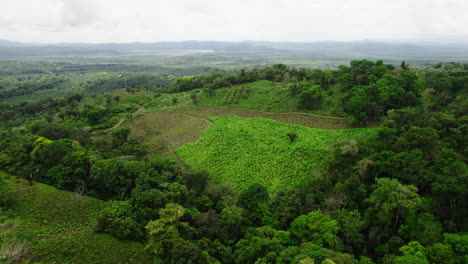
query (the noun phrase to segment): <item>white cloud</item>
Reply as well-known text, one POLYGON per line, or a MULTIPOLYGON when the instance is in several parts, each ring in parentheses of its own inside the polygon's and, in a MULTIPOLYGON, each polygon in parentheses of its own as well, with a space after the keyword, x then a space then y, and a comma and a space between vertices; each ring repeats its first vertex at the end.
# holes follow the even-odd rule
POLYGON ((297 41, 378 39, 438 39, 450 36, 467 36, 468 14, 468 1, 464 0, 270 0, 198 0, 174 0, 170 1, 146 0, 17 0, 3 3, 0 12, 0 39, 49 42, 113 42, 191 40, 252 40, 297 41))
POLYGON ((61 10, 61 15, 63 24, 68 26, 77 27, 83 25, 92 24, 96 21, 97 17, 97 13, 96 6, 94 6, 92 0, 63 0, 61 10))

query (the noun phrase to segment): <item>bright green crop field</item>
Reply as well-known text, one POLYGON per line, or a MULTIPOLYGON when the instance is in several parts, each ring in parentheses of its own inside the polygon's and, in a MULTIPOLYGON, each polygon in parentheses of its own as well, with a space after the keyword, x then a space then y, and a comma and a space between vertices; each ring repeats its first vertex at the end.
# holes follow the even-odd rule
POLYGON ((329 150, 331 145, 339 140, 360 138, 373 131, 372 129, 323 130, 288 124, 273 120, 261 118, 243 118, 235 116, 221 116, 209 118, 214 122, 202 135, 196 142, 185 144, 175 151, 183 162, 195 169, 207 171, 211 176, 213 181, 219 183, 231 183, 238 192, 243 190, 253 183, 262 183, 271 193, 275 193, 283 188, 298 185, 305 182, 326 166, 330 154, 329 150), (294 143, 290 141, 287 133, 297 133, 297 139, 294 143))

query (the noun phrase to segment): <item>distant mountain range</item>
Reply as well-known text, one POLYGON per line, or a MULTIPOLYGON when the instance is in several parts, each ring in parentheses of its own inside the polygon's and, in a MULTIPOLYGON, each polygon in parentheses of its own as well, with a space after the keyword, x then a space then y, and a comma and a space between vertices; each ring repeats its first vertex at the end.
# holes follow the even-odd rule
POLYGON ((222 41, 183 41, 179 42, 129 43, 105 43, 101 44, 81 43, 53 43, 49 44, 39 43, 27 43, 5 40, 0 40, 0 57, 23 56, 50 56, 73 55, 114 54, 124 54, 136 52, 156 52, 179 51, 204 50, 229 53, 275 53, 279 52, 308 53, 312 52, 317 53, 341 54, 346 53, 380 55, 394 55, 437 56, 468 56, 468 45, 456 44, 441 44, 389 42, 377 41, 352 41, 348 42, 332 41, 310 42, 279 42, 257 41, 228 42, 222 41))

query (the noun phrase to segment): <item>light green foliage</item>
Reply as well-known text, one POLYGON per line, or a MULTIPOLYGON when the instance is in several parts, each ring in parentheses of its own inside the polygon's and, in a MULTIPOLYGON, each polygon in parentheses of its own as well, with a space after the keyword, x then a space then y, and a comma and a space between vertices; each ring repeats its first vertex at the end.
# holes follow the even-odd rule
POLYGON ((431 263, 449 264, 453 264, 456 263, 455 256, 451 246, 446 244, 439 243, 435 243, 435 244, 427 248, 427 256, 429 259, 431 263))
POLYGON ((198 105, 203 106, 229 106, 247 108, 256 109, 274 112, 283 112, 294 111, 296 108, 298 100, 297 98, 288 96, 289 92, 288 88, 282 83, 273 84, 273 82, 265 80, 255 82, 229 88, 215 89, 215 95, 210 97, 205 96, 200 99, 198 105))
POLYGON ((165 208, 160 210, 160 218, 149 222, 146 227, 149 238, 148 246, 155 255, 161 257, 166 257, 173 260, 179 259, 189 251, 189 243, 181 237, 181 231, 188 228, 188 223, 179 221, 180 219, 185 213, 186 209, 178 204, 172 203, 168 203, 165 208))
POLYGON ((253 183, 262 183, 271 193, 275 193, 284 187, 290 187, 299 185, 314 175, 314 172, 324 168, 329 157, 328 147, 338 139, 349 138, 358 138, 373 130, 365 129, 333 130, 325 130, 309 128, 301 126, 285 124, 277 121, 260 118, 242 118, 234 116, 225 116, 221 117, 212 117, 214 123, 206 130, 198 141, 181 146, 176 152, 183 162, 198 170, 206 170, 215 182, 233 182, 237 191, 244 190, 253 183), (296 133, 298 138, 296 142, 290 142, 287 134, 292 132, 296 133))
POLYGON ((466 263, 466 261, 468 257, 468 233, 464 233, 450 234, 446 233, 445 235, 444 233, 444 243, 451 245, 451 246, 457 257, 457 263, 466 263))
POLYGON ((369 217, 373 217, 375 221, 385 225, 388 225, 399 222, 403 216, 404 216, 409 212, 417 209, 421 202, 421 200, 417 192, 417 188, 412 185, 402 185, 397 179, 381 178, 376 180, 376 184, 372 186, 374 190, 370 196, 368 201, 371 206, 368 210, 375 210, 372 216, 369 213, 369 217))
MULTIPOLYGON (((316 244, 312 243, 303 243, 299 246, 291 246, 282 251, 277 259, 275 263, 287 264, 291 263, 298 264, 296 263, 303 264, 309 264, 320 263, 327 259, 332 259, 336 256, 336 252, 332 251, 333 250, 326 249, 316 244)), ((341 261, 337 263, 342 264, 341 261)))
MULTIPOLYGON (((415 241, 411 241, 406 245, 400 248, 400 252, 404 255, 403 256, 397 257, 394 261, 395 264, 429 264, 429 262, 426 257, 426 250, 419 242, 415 241)), ((435 262, 438 263, 440 262, 435 262)))

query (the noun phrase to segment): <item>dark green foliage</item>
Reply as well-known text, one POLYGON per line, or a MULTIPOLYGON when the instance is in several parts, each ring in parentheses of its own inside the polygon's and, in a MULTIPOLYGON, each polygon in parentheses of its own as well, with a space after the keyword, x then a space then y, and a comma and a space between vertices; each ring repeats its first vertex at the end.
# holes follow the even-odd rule
POLYGON ((8 195, 9 195, 10 190, 9 186, 5 180, 0 176, 0 211, 2 206, 3 207, 9 199, 8 195))
POLYGON ((21 82, 15 89, 11 89, 4 91, 0 91, 0 99, 3 99, 16 96, 28 94, 33 93, 33 92, 43 90, 56 88, 61 85, 67 82, 65 79, 59 78, 44 78, 43 80, 37 81, 21 82))
POLYGON ((287 190, 282 190, 277 193, 275 197, 271 202, 270 207, 274 216, 278 221, 278 227, 281 229, 286 229, 289 227, 289 223, 298 215, 301 213, 302 201, 301 193, 296 189, 285 189, 287 190))
POLYGON ((112 199, 123 200, 129 197, 132 189, 135 187, 135 181, 139 174, 144 171, 144 164, 140 162, 120 159, 116 158, 117 159, 100 160, 94 163, 91 168, 90 175, 90 179, 93 183, 93 194, 104 199, 112 199))
POLYGON ((129 201, 111 201, 100 213, 97 224, 96 231, 110 234, 120 239, 129 239, 138 240, 144 238, 145 233, 144 226, 141 222, 141 220, 137 210, 132 207, 129 201))
POLYGON ((291 237, 301 243, 308 242, 318 245, 336 250, 340 250, 342 247, 342 243, 340 239, 336 236, 340 228, 337 221, 333 220, 331 216, 324 214, 321 211, 317 210, 311 212, 306 215, 300 216, 293 221, 290 228, 291 237))
POLYGON ((267 212, 266 206, 269 199, 269 194, 266 188, 260 184, 256 183, 251 185, 244 191, 240 194, 238 202, 239 206, 246 210, 246 217, 248 220, 250 225, 261 225, 264 216, 267 212))
MULTIPOLYGON (((196 260, 201 256, 197 256, 195 251, 190 242, 184 239, 184 235, 190 228, 187 222, 180 221, 186 212, 186 209, 175 203, 168 203, 165 208, 160 210, 159 214, 160 216, 158 220, 150 221, 146 227, 149 238, 148 248, 158 257, 170 260, 170 263, 186 263, 190 260, 196 260)), ((195 262, 199 264, 204 262, 195 262)))
POLYGON ((296 133, 292 132, 290 133, 287 134, 287 135, 290 141, 291 142, 295 142, 297 139, 298 138, 296 133))
POLYGON ((122 127, 124 128, 118 128, 112 131, 112 145, 114 148, 119 146, 125 143, 127 140, 131 130, 127 127, 122 127))
POLYGON ((55 140, 59 139, 70 138, 71 134, 71 130, 69 128, 59 124, 53 123, 48 122, 44 120, 39 120, 34 122, 31 126, 31 132, 34 134, 39 135, 45 137, 49 139, 55 140))
POLYGON ((61 139, 63 140, 51 141, 45 140, 45 141, 37 143, 35 148, 31 153, 32 160, 38 164, 43 165, 47 168, 51 168, 56 165, 60 163, 64 157, 68 155, 69 153, 73 152, 72 141, 67 139, 61 139))
POLYGON ((310 110, 319 108, 321 102, 323 97, 322 94, 320 87, 314 87, 300 94, 299 99, 299 108, 302 109, 306 109, 310 110))
POLYGON ((404 62, 406 61, 402 61, 401 65, 400 66, 401 68, 406 70, 406 68, 407 70, 409 66, 404 62))
MULTIPOLYGON (((303 109, 318 111, 331 106, 338 113, 346 113, 356 125, 383 122, 373 135, 328 143, 327 152, 331 156, 321 170, 305 170, 306 181, 293 185, 296 178, 291 178, 270 196, 265 185, 253 184, 236 195, 230 183, 215 184, 211 181, 218 175, 189 171, 176 165, 175 159, 147 155, 148 148, 131 137, 129 128, 99 129, 112 127, 125 114, 130 122, 131 115, 141 104, 127 104, 141 93, 155 99, 149 91, 164 92, 172 77, 162 78, 141 74, 120 74, 106 79, 83 82, 80 87, 96 93, 122 88, 128 90, 100 96, 101 107, 93 106, 87 94, 72 92, 65 98, 38 100, 16 104, 1 102, 0 107, 3 121, 0 125, 0 167, 22 177, 111 201, 98 214, 96 230, 124 240, 129 239, 146 243, 155 263, 312 263, 362 264, 383 263, 440 263, 461 264, 466 262, 467 246, 466 201, 468 188, 466 159, 467 131, 466 65, 453 63, 436 65, 434 69, 410 70, 405 62, 398 69, 379 61, 360 60, 332 71, 289 67, 281 64, 266 67, 182 78, 173 83, 170 92, 185 91, 201 88, 207 95, 222 94, 217 88, 224 87, 230 94, 229 100, 237 100, 258 87, 241 85, 267 79, 265 87, 280 90, 289 101, 301 104, 303 109)), ((285 150, 307 140, 302 133, 300 138, 288 128, 274 137, 285 144, 285 150)), ((50 203, 38 203, 41 209, 27 213, 38 217, 36 236, 44 235, 42 229, 53 225, 43 220, 39 211, 49 209, 50 203)), ((187 93, 188 102, 195 104, 208 99, 199 90, 187 93)), ((0 177, 0 205, 7 206, 8 188, 0 177)), ((54 87, 69 84, 60 82, 60 78, 46 78, 37 82, 38 86, 49 84, 54 87)), ((40 185, 31 181, 30 192, 21 192, 22 197, 33 198, 40 185)), ((49 232, 62 244, 62 226, 49 232)), ((24 86, 15 93, 32 92, 31 83, 22 80, 24 86)), ((172 97, 178 106, 183 100, 177 95, 167 95, 169 106, 172 97)), ((323 158, 319 152, 303 149, 311 152, 310 158, 323 158)), ((233 178, 245 174, 241 167, 233 172, 233 178)), ((0 91, 9 93, 11 87, 2 83, 0 91)), ((80 224, 72 234, 80 238, 80 224)), ((277 144, 269 144, 264 151, 277 148, 277 144)), ((264 161, 270 169, 274 158, 264 161)), ((226 144, 226 150, 233 148, 233 144, 226 144)), ((68 208, 60 208, 60 212, 68 212, 68 208)), ((218 161, 213 166, 221 167, 218 161)))
POLYGON ((234 263, 255 263, 256 261, 260 261, 268 263, 275 262, 275 260, 283 249, 285 244, 289 243, 289 232, 276 230, 268 226, 261 227, 250 229, 246 234, 244 238, 240 240, 235 246, 234 259, 234 263))

